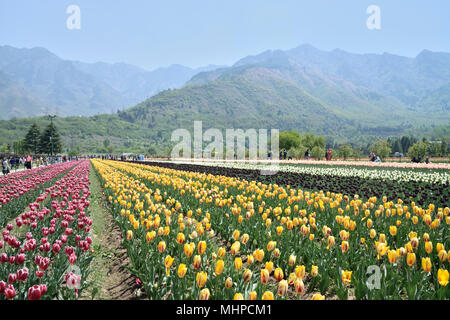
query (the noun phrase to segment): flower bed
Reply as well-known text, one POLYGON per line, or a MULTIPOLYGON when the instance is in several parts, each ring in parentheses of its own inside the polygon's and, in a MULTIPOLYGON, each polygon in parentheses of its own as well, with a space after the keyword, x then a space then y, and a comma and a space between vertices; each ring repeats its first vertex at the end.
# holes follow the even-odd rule
POLYGON ((87 285, 88 266, 92 258, 90 254, 92 240, 89 235, 92 220, 86 215, 89 205, 89 161, 80 161, 75 164, 75 168, 56 182, 37 197, 35 202, 29 204, 29 210, 16 218, 15 225, 9 224, 3 232, 3 239, 0 243, 0 299, 27 299, 31 300, 46 299, 75 299, 87 285))
POLYGON ((295 168, 280 166, 275 175, 261 175, 261 171, 264 167, 259 165, 239 164, 221 164, 205 163, 199 164, 171 162, 167 161, 161 162, 141 162, 137 161, 133 163, 139 163, 169 168, 206 173, 231 177, 238 177, 249 181, 256 180, 267 183, 275 183, 279 185, 289 185, 315 191, 321 190, 346 194, 352 196, 356 194, 365 199, 374 196, 379 198, 386 196, 391 199, 400 198, 410 201, 414 200, 420 205, 426 205, 430 203, 443 207, 448 206, 450 190, 449 177, 448 172, 442 172, 433 176, 419 175, 421 179, 402 181, 401 178, 406 179, 411 178, 414 173, 404 171, 395 173, 391 171, 381 174, 374 170, 340 169, 334 168, 320 169, 310 168, 295 168))
POLYGON ((20 179, 21 175, 17 176, 13 179, 9 180, 8 184, 4 185, 0 188, 0 227, 4 227, 8 220, 13 218, 22 212, 33 199, 45 188, 52 185, 56 180, 66 174, 70 170, 81 162, 73 161, 34 169, 29 171, 30 175, 26 176, 24 179, 20 179))
POLYGON ((450 209, 432 205, 422 207, 413 202, 372 197, 366 200, 331 192, 313 192, 222 175, 120 162, 94 160, 93 164, 104 184, 105 193, 111 206, 111 213, 122 231, 125 246, 133 266, 133 272, 139 277, 149 297, 156 299, 293 299, 301 298, 318 299, 328 297, 367 299, 450 299, 448 287, 448 267, 450 259, 445 248, 449 247, 448 231, 450 209), (375 269, 380 271, 379 287, 369 287, 367 271, 375 269))

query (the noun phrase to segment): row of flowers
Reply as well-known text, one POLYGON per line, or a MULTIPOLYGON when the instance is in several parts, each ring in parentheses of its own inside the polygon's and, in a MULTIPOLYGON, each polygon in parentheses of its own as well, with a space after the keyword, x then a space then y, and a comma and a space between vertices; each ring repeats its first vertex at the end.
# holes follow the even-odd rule
POLYGON ((15 182, 23 180, 28 177, 31 177, 32 175, 36 175, 40 173, 49 169, 49 166, 40 166, 42 167, 37 167, 30 170, 23 170, 6 175, 1 176, 0 179, 0 187, 1 191, 3 189, 3 185, 8 185, 15 182))
POLYGON ((41 167, 26 171, 27 175, 21 176, 22 172, 12 175, 14 179, 9 180, 8 183, 0 187, 0 227, 4 227, 8 220, 13 218, 20 214, 32 200, 46 188, 52 185, 56 180, 64 175, 70 170, 80 163, 79 161, 60 163, 45 167, 41 167))
MULTIPOLYGON (((360 161, 342 160, 323 161, 310 159, 306 160, 296 159, 298 160, 282 160, 281 163, 295 165, 299 164, 308 165, 335 166, 347 166, 351 167, 353 166, 373 168, 396 168, 403 169, 401 168, 418 169, 450 169, 450 163, 440 162, 442 163, 413 163, 406 160, 402 162, 392 162, 388 161, 384 162, 360 161)), ((260 159, 256 160, 247 159, 243 160, 234 160, 234 162, 252 163, 256 164, 261 163, 269 164, 278 162, 278 160, 262 160, 260 159)), ((209 159, 197 160, 202 163, 207 162, 213 162, 220 163, 224 160, 209 159)), ((190 161, 192 159, 185 159, 181 158, 176 160, 182 162, 190 161)), ((446 158, 438 158, 438 160, 446 160, 446 158)))
POLYGON ((437 183, 441 184, 448 185, 450 181, 450 170, 433 170, 427 171, 407 170, 385 169, 381 168, 373 169, 373 167, 364 168, 360 167, 347 167, 323 166, 321 162, 317 164, 321 166, 315 166, 308 162, 307 165, 281 165, 277 167, 271 167, 266 164, 247 162, 205 162, 173 161, 173 163, 180 163, 209 166, 231 168, 235 168, 253 170, 267 170, 308 174, 316 176, 347 177, 359 177, 365 179, 379 179, 389 181, 404 182, 408 182, 412 181, 433 184, 437 183))
POLYGON ((449 208, 437 208, 432 204, 424 208, 415 204, 372 197, 365 201, 355 197, 329 192, 310 192, 299 189, 223 176, 137 164, 95 160, 93 164, 104 183, 105 192, 111 205, 111 211, 122 231, 135 274, 140 278, 147 293, 153 299, 240 299, 307 298, 322 299, 326 296, 336 296, 341 299, 353 298, 360 299, 444 299, 450 297, 448 286, 448 266, 450 258, 445 248, 450 246, 447 230, 450 223, 449 208), (366 272, 372 268, 379 268, 379 287, 369 286, 366 272))
POLYGON ((15 224, 8 224, 2 235, 0 243, 0 299, 27 299, 31 300, 48 299, 74 299, 78 297, 87 285, 88 266, 92 258, 90 254, 92 240, 89 235, 92 221, 87 214, 89 206, 89 173, 90 165, 89 161, 81 161, 76 163, 74 168, 36 198, 36 201, 29 204, 29 210, 15 219, 15 224))
POLYGON ((194 171, 218 175, 223 175, 231 177, 237 177, 249 181, 256 180, 270 183, 288 185, 292 187, 303 188, 309 190, 326 190, 337 193, 341 193, 351 195, 358 195, 365 199, 375 196, 379 198, 386 196, 391 199, 398 197, 410 201, 414 201, 421 206, 432 203, 438 206, 444 206, 448 205, 450 192, 450 184, 416 182, 418 181, 402 182, 379 179, 373 179, 357 176, 336 176, 289 172, 281 170, 273 174, 267 175, 267 170, 257 169, 246 169, 218 166, 187 163, 174 163, 169 161, 157 162, 140 162, 136 162, 145 164, 190 171, 194 171))

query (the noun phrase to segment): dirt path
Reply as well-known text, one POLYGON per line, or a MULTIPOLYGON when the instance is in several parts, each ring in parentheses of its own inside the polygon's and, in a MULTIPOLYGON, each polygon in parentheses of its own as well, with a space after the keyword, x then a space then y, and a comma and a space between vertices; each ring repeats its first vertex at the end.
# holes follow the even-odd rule
POLYGON ((145 299, 145 294, 141 286, 136 284, 136 278, 125 268, 130 262, 127 256, 126 250, 121 244, 122 239, 119 228, 114 222, 108 210, 102 187, 93 167, 91 164, 90 180, 91 196, 90 215, 93 220, 92 233, 94 253, 94 258, 90 265, 91 273, 88 278, 88 281, 92 281, 92 285, 83 293, 82 299, 123 300, 128 300, 145 299))

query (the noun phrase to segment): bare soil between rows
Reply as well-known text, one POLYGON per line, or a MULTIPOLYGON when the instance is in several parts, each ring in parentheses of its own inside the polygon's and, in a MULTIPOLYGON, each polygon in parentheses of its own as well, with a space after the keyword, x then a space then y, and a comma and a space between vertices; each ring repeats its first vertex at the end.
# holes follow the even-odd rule
POLYGON ((85 300, 93 299, 110 300, 139 300, 147 298, 141 285, 136 284, 136 278, 126 267, 131 265, 126 249, 122 246, 122 236, 119 228, 115 223, 110 213, 104 193, 95 169, 91 166, 91 174, 90 176, 92 192, 91 197, 91 213, 94 223, 99 223, 93 229, 94 258, 90 266, 92 273, 88 276, 88 281, 92 281, 93 285, 86 290, 81 298, 85 300))

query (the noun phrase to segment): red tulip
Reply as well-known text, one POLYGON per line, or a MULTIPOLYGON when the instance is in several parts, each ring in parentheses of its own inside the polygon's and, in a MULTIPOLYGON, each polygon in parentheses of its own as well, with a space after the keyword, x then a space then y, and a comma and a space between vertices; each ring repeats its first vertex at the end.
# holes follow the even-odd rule
POLYGON ((18 281, 22 281, 22 282, 27 280, 29 273, 28 269, 26 268, 24 268, 17 271, 17 279, 18 281))
POLYGON ((45 295, 47 291, 47 285, 45 284, 41 284, 40 286, 41 292, 41 296, 45 295))
POLYGON ((34 285, 28 289, 28 300, 39 300, 41 296, 41 287, 38 285, 34 285))
POLYGON ((4 294, 7 299, 13 299, 16 293, 14 288, 13 285, 7 285, 5 289, 4 290, 4 294))
POLYGON ((4 293, 5 288, 7 287, 7 283, 3 281, 0 281, 0 294, 4 293))
POLYGON ((16 261, 15 261, 18 265, 22 265, 25 262, 26 258, 25 254, 21 253, 22 254, 17 255, 15 258, 16 261))
POLYGON ((54 253, 59 253, 61 249, 60 244, 59 246, 56 242, 54 245, 53 243, 52 250, 54 253))
POLYGON ((78 257, 74 254, 76 253, 72 253, 69 257, 68 259, 70 264, 74 264, 76 262, 77 258, 78 257))
POLYGON ((9 274, 8 278, 8 282, 11 284, 14 284, 15 283, 17 279, 17 275, 14 273, 10 273, 12 274, 9 274))
POLYGON ((44 274, 44 271, 40 270, 36 270, 36 272, 35 273, 38 278, 42 278, 44 274))

